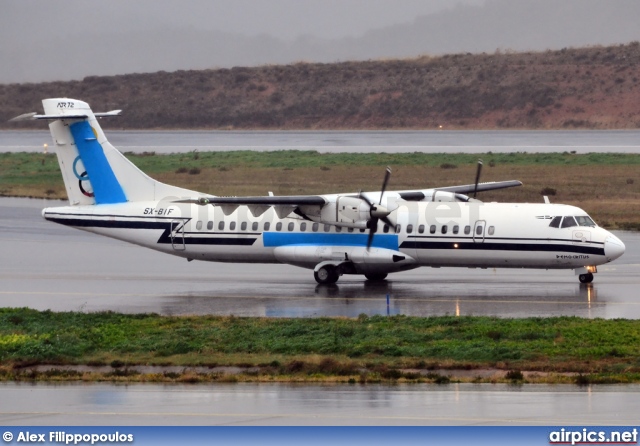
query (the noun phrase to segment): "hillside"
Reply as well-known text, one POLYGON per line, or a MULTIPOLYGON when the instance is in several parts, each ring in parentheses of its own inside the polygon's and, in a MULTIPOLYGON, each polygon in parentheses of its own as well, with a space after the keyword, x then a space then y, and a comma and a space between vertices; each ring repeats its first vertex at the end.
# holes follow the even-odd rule
POLYGON ((0 128, 30 127, 34 124, 14 124, 5 122, 10 118, 29 111, 41 111, 40 99, 48 97, 72 97, 85 100, 96 110, 123 109, 126 117, 107 123, 105 127, 129 129, 186 128, 221 129, 296 129, 451 128, 474 129, 513 128, 584 128, 613 129, 640 128, 640 42, 624 45, 541 52, 480 54, 460 54, 402 60, 388 60, 326 64, 299 63, 288 65, 210 70, 165 72, 111 76, 89 76, 80 81, 0 85, 0 128))

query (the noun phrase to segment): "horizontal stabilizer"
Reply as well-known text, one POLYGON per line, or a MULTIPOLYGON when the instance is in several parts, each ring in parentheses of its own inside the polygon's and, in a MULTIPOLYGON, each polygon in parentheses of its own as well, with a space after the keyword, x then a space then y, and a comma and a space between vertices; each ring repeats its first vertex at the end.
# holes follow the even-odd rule
MULTIPOLYGON (((44 115, 40 115, 35 112, 31 112, 20 115, 9 120, 9 122, 15 122, 33 120, 48 120, 71 119, 85 119, 89 118, 89 114, 62 114, 44 115)), ((94 117, 110 117, 119 116, 123 110, 112 110, 112 111, 100 113, 94 113, 94 117)))

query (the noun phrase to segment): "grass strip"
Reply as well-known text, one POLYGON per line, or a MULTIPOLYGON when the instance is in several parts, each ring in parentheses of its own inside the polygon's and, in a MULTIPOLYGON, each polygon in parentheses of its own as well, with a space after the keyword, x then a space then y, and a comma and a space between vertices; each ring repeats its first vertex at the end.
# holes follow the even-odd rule
POLYGON ((296 376, 295 380, 337 376, 358 376, 363 372, 375 372, 396 379, 405 377, 406 369, 473 369, 490 368, 509 371, 515 379, 521 379, 520 370, 554 373, 577 373, 581 376, 599 376, 602 382, 617 376, 617 380, 640 381, 640 321, 589 319, 573 317, 506 319, 487 317, 453 317, 360 316, 356 319, 336 318, 289 319, 204 316, 173 317, 154 314, 129 315, 110 312, 91 313, 38 311, 24 308, 0 308, 0 358, 6 379, 12 369, 40 364, 131 365, 152 365, 194 367, 230 366, 267 368, 270 377, 296 376))
MULTIPOLYGON (((517 179, 525 183, 522 187, 483 193, 478 197, 485 201, 514 202, 543 202, 542 195, 550 196, 551 202, 576 205, 586 210, 601 226, 612 229, 640 229, 640 155, 595 153, 582 155, 567 153, 534 154, 518 153, 456 154, 452 153, 430 154, 415 153, 399 154, 330 154, 311 151, 282 151, 268 152, 237 151, 233 152, 196 152, 162 155, 152 153, 126 154, 132 162, 159 181, 210 194, 227 196, 264 195, 271 191, 278 195, 323 194, 379 189, 386 165, 393 167, 390 189, 403 190, 473 183, 477 159, 482 158, 485 164, 482 181, 517 179)), ((28 153, 0 153, 0 196, 8 196, 65 199, 66 193, 55 155, 28 153)))

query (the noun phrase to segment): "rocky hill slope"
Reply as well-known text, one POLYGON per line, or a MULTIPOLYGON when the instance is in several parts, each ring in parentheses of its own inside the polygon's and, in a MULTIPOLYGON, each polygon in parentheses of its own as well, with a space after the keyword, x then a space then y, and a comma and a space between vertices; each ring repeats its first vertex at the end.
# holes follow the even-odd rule
POLYGON ((96 112, 122 108, 126 117, 105 123, 105 127, 131 129, 199 128, 204 129, 304 129, 444 128, 475 129, 513 128, 554 129, 576 128, 619 129, 640 128, 640 42, 625 45, 520 53, 460 54, 412 59, 320 64, 301 63, 258 67, 87 77, 80 81, 0 85, 0 128, 25 128, 32 125, 6 123, 11 117, 30 111, 42 111, 40 100, 47 97, 71 97, 88 101, 96 112))

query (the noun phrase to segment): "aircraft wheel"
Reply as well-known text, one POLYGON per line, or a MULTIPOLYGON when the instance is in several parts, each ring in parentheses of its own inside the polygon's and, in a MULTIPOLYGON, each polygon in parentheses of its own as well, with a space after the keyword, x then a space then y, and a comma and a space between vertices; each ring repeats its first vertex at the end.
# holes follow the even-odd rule
POLYGON ((325 265, 318 269, 318 271, 314 271, 314 277, 317 283, 322 284, 333 284, 337 282, 339 275, 335 266, 331 265, 325 265))
POLYGON ((582 283, 590 283, 593 281, 594 277, 592 273, 586 273, 588 274, 583 274, 579 275, 579 281, 582 283))
POLYGON ((387 273, 368 273, 364 274, 367 280, 372 281, 382 281, 386 279, 387 275, 387 273))

